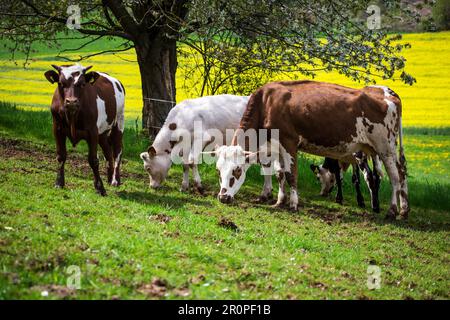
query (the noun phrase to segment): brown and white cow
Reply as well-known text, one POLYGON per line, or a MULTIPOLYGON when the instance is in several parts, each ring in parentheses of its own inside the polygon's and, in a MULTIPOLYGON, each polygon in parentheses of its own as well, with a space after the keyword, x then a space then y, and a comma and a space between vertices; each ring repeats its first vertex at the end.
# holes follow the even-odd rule
POLYGON ((85 67, 77 64, 68 66, 51 66, 57 71, 51 70, 45 72, 45 76, 50 83, 57 83, 52 102, 51 109, 53 121, 53 132, 56 142, 57 159, 59 166, 55 186, 61 188, 65 186, 64 167, 67 155, 66 142, 67 137, 74 147, 81 140, 86 140, 89 148, 88 160, 94 174, 94 187, 99 194, 107 195, 99 173, 99 161, 97 155, 97 146, 100 145, 108 164, 108 182, 114 186, 120 185, 120 166, 122 154, 122 141, 124 126, 124 113, 125 91, 120 81, 104 73, 96 72, 86 72, 93 66, 85 67))
POLYGON ((219 147, 216 151, 218 158, 216 166, 220 172, 222 184, 218 199, 228 204, 242 184, 248 165, 237 160, 244 158, 248 159, 255 158, 254 153, 245 150, 247 146, 238 144, 240 134, 250 129, 279 129, 279 159, 273 164, 279 184, 277 207, 285 202, 285 181, 290 185, 290 208, 296 211, 298 206, 297 183, 297 149, 305 152, 348 162, 355 152, 362 151, 370 156, 378 155, 384 164, 392 185, 392 195, 391 204, 387 214, 388 217, 407 218, 409 211, 406 177, 406 162, 402 146, 401 103, 399 96, 387 87, 371 86, 359 90, 334 84, 311 81, 290 81, 269 83, 256 90, 251 97, 240 123, 241 130, 236 131, 232 145, 219 147), (397 136, 399 140, 399 157, 397 153, 397 136), (397 206, 400 200, 400 215, 397 206), (229 186, 229 181, 233 181, 233 187, 229 186), (238 175, 232 174, 239 171, 238 175))

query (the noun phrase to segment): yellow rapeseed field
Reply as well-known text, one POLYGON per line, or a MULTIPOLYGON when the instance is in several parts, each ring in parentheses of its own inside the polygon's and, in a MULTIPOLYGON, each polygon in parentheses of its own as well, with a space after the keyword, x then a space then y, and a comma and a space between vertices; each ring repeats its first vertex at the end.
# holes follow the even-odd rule
MULTIPOLYGON (((417 78, 417 83, 412 86, 406 85, 398 81, 381 81, 377 83, 389 86, 401 96, 403 103, 403 119, 404 126, 427 127, 450 127, 450 104, 448 97, 450 90, 450 32, 408 34, 404 36, 404 40, 412 44, 412 48, 404 52, 407 62, 407 71, 417 78)), ((53 60, 50 56, 41 55, 34 58, 31 64, 27 69, 22 69, 20 60, 17 65, 10 61, 0 61, 0 100, 14 102, 21 107, 44 108, 49 106, 54 87, 45 80, 43 73, 48 70, 51 63, 61 63, 53 60)), ((112 54, 93 57, 82 63, 94 65, 94 69, 107 72, 121 80, 127 90, 126 115, 128 119, 135 119, 141 115, 142 103, 139 72, 137 63, 125 60, 135 60, 135 52, 131 50, 119 56, 112 54)), ((360 87, 364 84, 355 83, 336 72, 328 73, 322 72, 317 75, 316 80, 336 83, 353 87, 360 87)), ((177 75, 177 101, 195 97, 195 90, 189 91, 183 86, 182 75, 177 75)), ((181 60, 180 64, 189 62, 181 60)))

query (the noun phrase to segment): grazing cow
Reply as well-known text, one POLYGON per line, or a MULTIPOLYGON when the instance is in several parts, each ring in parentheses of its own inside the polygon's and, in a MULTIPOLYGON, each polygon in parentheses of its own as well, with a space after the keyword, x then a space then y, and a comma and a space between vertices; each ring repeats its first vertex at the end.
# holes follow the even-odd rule
MULTIPOLYGON (((195 99, 185 100, 175 106, 169 113, 165 122, 148 151, 139 154, 144 163, 144 168, 148 172, 150 181, 150 187, 154 188, 158 188, 165 179, 172 164, 172 151, 182 140, 178 137, 178 133, 188 133, 191 143, 189 150, 184 149, 183 152, 188 152, 189 155, 183 165, 183 179, 181 187, 181 191, 189 191, 189 168, 192 169, 194 181, 194 189, 202 193, 204 190, 201 183, 201 179, 198 171, 197 162, 201 152, 206 146, 212 143, 219 145, 223 145, 226 141, 213 141, 212 137, 208 136, 208 130, 214 129, 219 131, 224 138, 228 129, 235 130, 238 126, 247 104, 249 97, 245 96, 221 95, 207 96, 195 99), (202 127, 202 136, 196 137, 194 135, 195 128, 194 124, 202 127), (197 139, 201 139, 199 142, 202 150, 195 151, 194 145, 197 139)), ((271 179, 267 179, 265 183, 265 188, 262 196, 272 192, 272 183, 271 179)))
POLYGON ((219 197, 222 202, 230 202, 245 178, 245 170, 249 167, 236 160, 244 158, 250 161, 258 151, 246 150, 246 144, 239 146, 239 135, 250 129, 279 129, 279 157, 273 164, 279 184, 277 207, 285 202, 285 181, 290 185, 290 208, 296 211, 298 206, 297 183, 297 149, 320 156, 333 158, 348 163, 354 152, 362 151, 369 156, 379 155, 384 164, 392 185, 392 200, 386 217, 407 218, 409 210, 406 176, 406 162, 402 145, 401 102, 399 96, 388 87, 370 86, 359 90, 333 84, 311 81, 270 82, 254 92, 250 99, 240 124, 241 130, 237 130, 230 146, 221 146, 216 151, 218 156, 217 165, 222 181, 219 197), (238 178, 231 175, 236 169, 240 173, 238 178), (397 154, 397 136, 399 140, 399 158, 397 154), (229 181, 233 177, 233 187, 229 187, 229 181), (397 205, 400 200, 400 215, 397 205))
POLYGON ((122 154, 122 139, 124 127, 124 112, 125 90, 120 81, 104 73, 96 72, 86 72, 93 66, 85 67, 78 64, 69 66, 52 66, 56 71, 52 70, 45 72, 45 76, 49 82, 58 84, 53 96, 51 110, 53 121, 53 132, 56 142, 57 161, 60 163, 55 186, 61 188, 65 186, 64 165, 67 157, 66 144, 67 137, 74 147, 81 140, 86 140, 89 148, 88 160, 94 174, 94 187, 99 194, 107 195, 99 173, 99 161, 97 155, 97 145, 99 144, 108 163, 108 182, 114 186, 120 185, 120 166, 122 154))
MULTIPOLYGON (((379 204, 378 195, 380 179, 383 175, 378 156, 372 158, 374 169, 373 171, 369 168, 367 156, 362 152, 358 152, 354 154, 355 160, 351 163, 353 171, 352 178, 352 183, 354 184, 356 192, 358 206, 364 208, 365 206, 363 197, 360 188, 360 170, 362 170, 370 192, 372 209, 375 212, 379 212, 379 204)), ((318 180, 321 184, 321 190, 320 195, 327 196, 332 190, 335 185, 337 186, 336 202, 342 204, 343 199, 342 192, 342 172, 345 172, 350 164, 340 162, 334 159, 326 157, 323 164, 318 166, 313 164, 309 165, 318 180)))

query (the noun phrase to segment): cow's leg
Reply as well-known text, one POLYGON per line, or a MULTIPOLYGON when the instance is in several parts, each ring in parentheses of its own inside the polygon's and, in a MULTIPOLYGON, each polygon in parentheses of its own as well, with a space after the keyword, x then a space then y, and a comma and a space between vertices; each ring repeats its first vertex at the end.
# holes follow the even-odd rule
POLYGON ((399 218, 402 219, 407 219, 410 211, 408 199, 408 190, 406 178, 407 173, 406 164, 406 160, 404 156, 401 151, 400 155, 400 159, 397 162, 397 166, 399 174, 400 184, 401 189, 399 194, 400 204, 400 214, 399 218))
POLYGON ((341 171, 339 166, 332 166, 331 169, 331 174, 332 172, 335 176, 337 188, 337 192, 335 200, 336 203, 342 204, 343 202, 342 186, 341 171))
POLYGON ((66 136, 64 135, 56 129, 55 128, 54 132, 56 143, 56 151, 57 155, 58 167, 57 177, 55 183, 55 187, 59 188, 63 188, 65 184, 65 170, 64 168, 67 157, 66 140, 66 136))
POLYGON ((260 202, 266 202, 273 199, 272 190, 272 175, 268 174, 265 174, 264 177, 264 185, 260 196, 258 200, 260 202))
POLYGON ((371 202, 372 210, 377 213, 380 212, 378 194, 380 179, 376 167, 378 165, 373 158, 374 171, 371 170, 368 164, 367 157, 361 152, 355 156, 358 162, 359 167, 363 173, 364 179, 368 187, 371 197, 371 202))
POLYGON ((106 160, 108 164, 107 171, 108 183, 112 183, 113 176, 114 164, 112 149, 110 144, 109 144, 107 135, 105 133, 99 136, 99 144, 101 147, 106 160))
POLYGON ((380 211, 379 202, 379 196, 380 180, 381 182, 380 176, 376 168, 377 168, 378 165, 377 160, 375 155, 372 159, 372 161, 374 169, 372 173, 373 181, 373 185, 369 186, 371 194, 371 196, 372 210, 377 213, 381 212, 380 211))
POLYGON ((298 211, 298 201, 297 180, 298 175, 297 172, 297 153, 295 148, 295 152, 291 153, 292 158, 292 162, 291 167, 289 172, 286 172, 286 179, 289 185, 290 189, 290 204, 289 206, 291 211, 296 212, 298 211))
POLYGON ((113 186, 119 186, 121 183, 120 173, 120 169, 123 151, 123 135, 122 131, 120 131, 119 127, 117 125, 112 128, 110 139, 112 147, 113 152, 114 164, 114 170, 112 179, 111 184, 113 186))
POLYGON ((355 187, 355 189, 357 196, 357 202, 359 207, 364 208, 365 206, 364 199, 361 192, 360 185, 360 173, 359 166, 355 164, 352 164, 352 181, 355 187))
POLYGON ((296 212, 298 211, 298 204, 297 181, 297 167, 298 169, 297 163, 298 159, 297 158, 297 149, 298 141, 293 139, 284 142, 282 144, 286 149, 282 154, 281 158, 284 163, 285 171, 285 176, 286 180, 289 185, 289 210, 296 212), (287 170, 289 163, 286 159, 290 158, 290 166, 287 170))
POLYGON ((197 164, 192 164, 191 166, 193 175, 194 185, 194 189, 198 191, 200 194, 204 194, 204 190, 205 191, 201 183, 201 177, 200 177, 197 164))
POLYGON ((182 192, 186 192, 189 191, 189 164, 183 164, 183 179, 180 191, 182 192))
POLYGON ((281 165, 281 164, 277 159, 274 163, 274 168, 279 186, 277 201, 274 206, 275 207, 282 207, 284 204, 286 199, 285 192, 285 185, 286 179, 284 171, 284 169, 281 165))
POLYGON ((91 133, 89 134, 88 143, 89 150, 88 155, 88 160, 94 175, 94 186, 96 190, 100 195, 104 196, 106 195, 106 191, 103 185, 99 172, 99 160, 97 156, 97 154, 98 136, 96 132, 95 133, 91 133))
POLYGON ((398 214, 398 208, 397 206, 398 202, 398 198, 400 194, 401 190, 400 178, 399 173, 397 166, 397 157, 395 153, 396 152, 387 154, 380 156, 384 164, 390 180, 392 187, 392 191, 391 204, 386 216, 386 218, 391 219, 395 219, 398 214))

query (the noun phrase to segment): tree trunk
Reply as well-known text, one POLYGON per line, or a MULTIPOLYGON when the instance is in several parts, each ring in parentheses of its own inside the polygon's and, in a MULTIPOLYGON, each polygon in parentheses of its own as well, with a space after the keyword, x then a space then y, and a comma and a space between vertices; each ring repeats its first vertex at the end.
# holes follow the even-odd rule
POLYGON ((135 48, 140 71, 142 87, 143 103, 142 122, 143 129, 148 133, 150 137, 154 138, 159 129, 163 124, 170 110, 175 104, 176 91, 175 82, 175 76, 177 65, 176 40, 168 39, 161 35, 151 38, 147 35, 142 35, 141 39, 135 42, 135 48))

